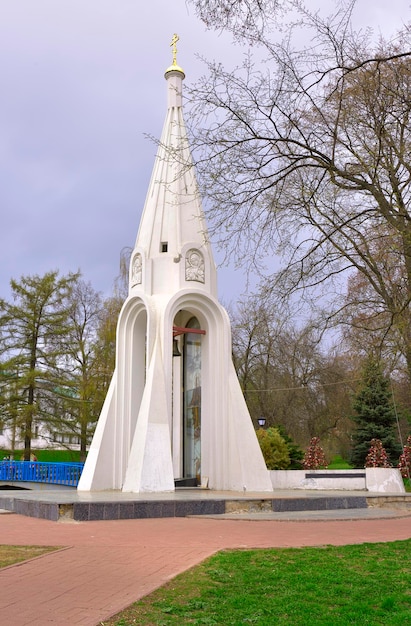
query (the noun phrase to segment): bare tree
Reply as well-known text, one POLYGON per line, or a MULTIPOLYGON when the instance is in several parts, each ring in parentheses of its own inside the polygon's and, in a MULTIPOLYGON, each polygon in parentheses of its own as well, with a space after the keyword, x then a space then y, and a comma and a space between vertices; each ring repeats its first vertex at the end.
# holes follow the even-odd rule
POLYGON ((345 453, 348 447, 350 400, 350 372, 347 362, 331 350, 325 351, 321 344, 322 334, 313 324, 298 325, 293 322, 291 315, 279 310, 263 299, 259 293, 238 304, 238 311, 232 318, 234 362, 251 415, 255 423, 261 415, 265 418, 267 426, 281 426, 302 446, 306 446, 311 438, 318 435, 329 440, 335 451, 345 453))
MULTIPOLYGON (((260 45, 264 55, 264 64, 248 56, 242 65, 231 72, 218 63, 208 63, 208 74, 192 88, 190 96, 193 104, 192 130, 198 169, 214 230, 237 258, 262 268, 268 255, 280 255, 284 263, 283 269, 267 280, 267 291, 286 299, 297 292, 314 294, 317 301, 326 302, 323 324, 339 319, 337 315, 349 307, 349 301, 343 297, 347 279, 353 272, 360 274, 372 296, 384 309, 385 333, 395 330, 411 378, 411 160, 410 108, 411 98, 410 33, 406 28, 392 41, 374 41, 370 33, 356 33, 352 27, 351 17, 355 1, 341 2, 339 10, 329 18, 322 18, 301 6, 299 27, 311 43, 302 50, 295 48, 295 23, 286 40, 278 44, 263 27, 251 36, 252 43, 260 45), (396 260, 397 271, 394 275, 381 252, 382 247, 396 260)), ((274 11, 271 3, 261 2, 261 10, 274 11)), ((232 6, 222 0, 221 6, 232 6)))
POLYGON ((237 41, 260 41, 268 26, 277 21, 287 10, 292 8, 295 3, 288 0, 244 0, 240 2, 235 0, 190 0, 189 3, 193 5, 199 18, 205 23, 208 28, 229 30, 237 41))
MULTIPOLYGON (((387 370, 392 373, 403 374, 407 372, 407 364, 404 357, 410 340, 409 334, 411 330, 407 326, 399 331, 400 327, 399 320, 393 320, 393 307, 387 307, 386 303, 372 286, 363 273, 356 271, 349 278, 343 306, 337 319, 342 326, 342 337, 346 347, 362 359, 374 355, 374 358, 384 362, 387 370)), ((398 305, 405 294, 401 294, 401 288, 404 283, 403 269, 399 255, 386 244, 386 237, 381 237, 379 243, 380 251, 375 250, 375 257, 379 262, 387 288, 396 299, 398 305)), ((402 313, 403 323, 408 324, 408 315, 402 313)))
POLYGON ((103 399, 98 392, 101 383, 99 379, 98 354, 96 347, 99 326, 103 307, 101 295, 95 291, 90 283, 79 279, 73 288, 68 305, 68 313, 72 328, 66 358, 66 368, 69 384, 67 388, 72 390, 72 394, 66 394, 65 403, 67 407, 66 420, 63 415, 57 415, 56 430, 61 433, 65 431, 79 438, 81 460, 85 459, 88 445, 91 439, 101 408, 103 399))

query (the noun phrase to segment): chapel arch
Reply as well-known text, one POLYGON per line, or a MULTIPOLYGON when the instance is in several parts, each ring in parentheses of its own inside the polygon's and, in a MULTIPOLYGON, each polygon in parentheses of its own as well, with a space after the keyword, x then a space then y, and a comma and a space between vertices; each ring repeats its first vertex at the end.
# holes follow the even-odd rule
POLYGON ((201 415, 203 354, 203 345, 205 330, 201 328, 199 319, 196 314, 189 310, 180 310, 174 318, 173 333, 173 457, 174 473, 178 483, 191 486, 201 484, 201 415))
POLYGON ((131 366, 130 370, 131 378, 130 411, 130 444, 132 440, 139 412, 145 385, 146 379, 146 364, 147 342, 146 338, 147 324, 147 312, 145 308, 141 308, 134 320, 131 347, 131 366))
POLYGON ((117 350, 124 354, 124 358, 117 359, 119 387, 120 392, 117 396, 117 413, 125 416, 118 428, 123 430, 122 440, 124 445, 120 470, 120 475, 124 472, 133 438, 146 381, 146 355, 147 349, 146 342, 148 319, 146 304, 138 298, 130 300, 124 307, 119 324, 117 350))

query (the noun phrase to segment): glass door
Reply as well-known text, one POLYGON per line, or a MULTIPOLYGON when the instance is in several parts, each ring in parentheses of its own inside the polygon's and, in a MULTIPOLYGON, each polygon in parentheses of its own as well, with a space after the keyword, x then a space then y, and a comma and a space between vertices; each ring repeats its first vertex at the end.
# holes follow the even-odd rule
MULTIPOLYGON (((185 478, 197 478, 197 483, 201 483, 201 334, 186 332, 184 339, 184 381, 183 424, 183 469, 185 478)), ((193 318, 187 323, 187 328, 200 328, 197 318, 193 318)))

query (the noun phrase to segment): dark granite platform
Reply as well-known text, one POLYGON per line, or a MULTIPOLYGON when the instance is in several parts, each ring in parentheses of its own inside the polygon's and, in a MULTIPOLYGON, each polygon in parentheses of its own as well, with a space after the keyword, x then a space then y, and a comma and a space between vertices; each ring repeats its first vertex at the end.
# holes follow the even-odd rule
POLYGON ((390 503, 385 506, 411 510, 411 493, 399 496, 384 494, 372 494, 368 492, 304 491, 282 491, 258 493, 216 492, 201 489, 179 489, 174 492, 157 494, 135 494, 115 492, 80 493, 73 489, 67 489, 63 491, 0 491, 0 508, 23 515, 55 521, 70 519, 80 521, 180 517, 203 515, 211 516, 224 515, 240 515, 258 513, 268 514, 294 512, 353 510, 366 509, 370 506, 384 506, 385 501, 390 503))
POLYGON ((367 499, 365 495, 363 496, 330 496, 310 498, 301 498, 297 497, 284 499, 280 498, 272 500, 272 507, 275 512, 326 510, 348 509, 367 508, 367 499))

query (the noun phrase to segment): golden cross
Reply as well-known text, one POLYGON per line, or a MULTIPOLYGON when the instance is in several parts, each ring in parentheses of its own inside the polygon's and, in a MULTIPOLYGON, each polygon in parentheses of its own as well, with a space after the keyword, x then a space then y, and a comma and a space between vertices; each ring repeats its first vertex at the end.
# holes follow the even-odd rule
POLYGON ((173 51, 172 50, 173 56, 172 66, 173 65, 177 65, 177 43, 179 40, 179 38, 177 34, 174 34, 170 45, 172 47, 173 51))

